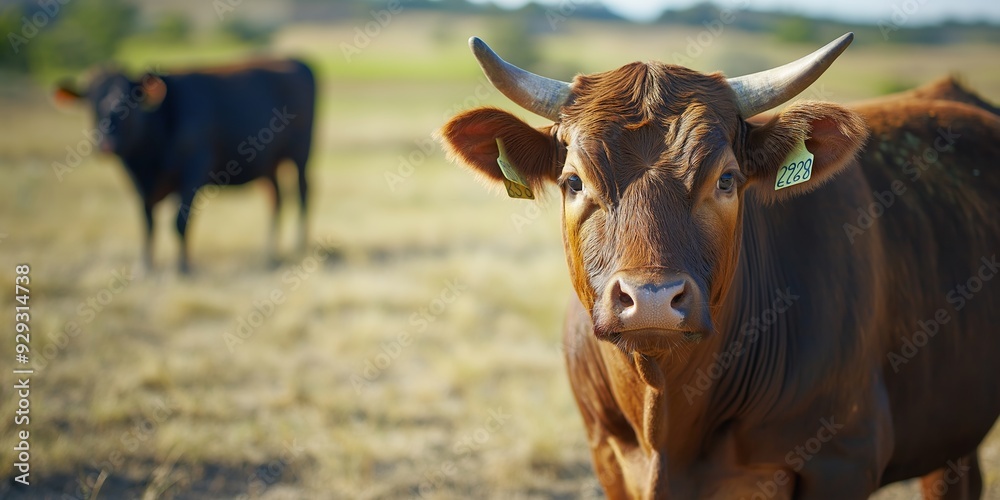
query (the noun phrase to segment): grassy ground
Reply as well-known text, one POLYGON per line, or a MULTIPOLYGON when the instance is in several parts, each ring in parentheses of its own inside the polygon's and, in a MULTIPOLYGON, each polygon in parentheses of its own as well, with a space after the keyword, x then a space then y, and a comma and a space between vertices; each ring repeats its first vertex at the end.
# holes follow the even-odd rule
MULTIPOLYGON (((177 244, 172 228, 175 204, 166 203, 157 211, 156 272, 129 277, 139 255, 140 215, 135 195, 116 159, 93 154, 59 180, 51 168, 91 125, 84 110, 55 110, 43 89, 24 82, 0 87, 2 110, 18 123, 0 136, 0 282, 12 283, 15 263, 31 263, 32 353, 36 368, 31 395, 32 495, 64 493, 82 498, 123 496, 217 498, 245 495, 269 498, 535 498, 599 496, 580 423, 566 380, 559 345, 560 317, 570 291, 559 240, 557 204, 532 205, 487 192, 468 174, 445 162, 429 135, 458 109, 481 104, 513 107, 482 82, 464 39, 490 29, 481 20, 432 18, 403 11, 348 64, 340 48, 354 37, 354 24, 286 27, 276 39, 274 51, 305 56, 320 70, 322 99, 311 175, 314 197, 309 251, 272 270, 264 253, 270 216, 261 186, 232 189, 209 200, 190 228, 196 275, 185 279, 174 272, 177 244)), ((810 94, 844 102, 956 71, 991 100, 1000 102, 1000 68, 982 62, 996 59, 997 46, 893 47, 871 44, 848 52, 810 94)), ((540 43, 556 77, 611 68, 635 59, 671 60, 699 32, 576 23, 571 19, 540 43)), ((726 31, 689 64, 702 70, 752 71, 799 56, 812 47, 778 45, 764 37, 726 31)), ((121 56, 129 67, 185 62, 192 49, 133 44, 121 56)), ((13 375, 0 371, 0 463, 12 463, 13 375)), ((997 484, 1000 461, 995 439, 982 450, 990 483, 997 484)), ((291 254, 295 208, 287 203, 282 248, 291 254)), ((237 46, 218 48, 201 60, 227 59, 244 50, 237 46)), ((882 498, 903 498, 911 492, 897 487, 882 498)))

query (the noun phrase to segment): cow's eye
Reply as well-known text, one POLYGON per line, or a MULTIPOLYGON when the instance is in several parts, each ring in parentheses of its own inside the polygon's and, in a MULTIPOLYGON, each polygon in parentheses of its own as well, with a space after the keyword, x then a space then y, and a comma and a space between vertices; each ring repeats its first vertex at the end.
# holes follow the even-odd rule
POLYGON ((719 179, 717 183, 718 189, 725 192, 730 192, 735 185, 735 179, 733 173, 729 172, 725 172, 719 179))
POLYGON ((576 193, 582 191, 583 187, 582 179, 578 175, 574 174, 566 178, 566 184, 570 191, 576 193))

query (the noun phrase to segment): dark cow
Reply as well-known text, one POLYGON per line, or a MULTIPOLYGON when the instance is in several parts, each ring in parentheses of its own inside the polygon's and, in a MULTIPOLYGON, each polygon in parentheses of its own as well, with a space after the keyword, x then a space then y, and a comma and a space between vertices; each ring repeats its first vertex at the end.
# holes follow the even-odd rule
POLYGON ((546 79, 507 64, 476 38, 471 48, 492 83, 517 104, 556 123, 535 129, 506 111, 481 107, 456 116, 440 131, 451 157, 520 196, 552 182, 562 190, 564 247, 576 294, 569 309, 564 341, 570 379, 586 428, 597 474, 609 498, 745 498, 862 499, 886 483, 921 476, 925 498, 977 498, 983 489, 976 448, 1000 414, 1000 282, 996 282, 1000 239, 1000 119, 979 98, 946 81, 919 92, 849 108, 825 102, 795 102, 769 117, 756 116, 791 99, 820 76, 853 39, 850 33, 799 61, 766 72, 730 79, 661 63, 633 63, 609 72, 579 76, 569 83, 546 79), (498 138, 504 145, 507 176, 498 165, 498 138))
POLYGON ((265 60, 235 66, 214 68, 161 76, 148 72, 134 82, 118 71, 100 71, 84 91, 66 82, 57 89, 57 99, 88 100, 94 112, 98 133, 102 136, 99 149, 116 154, 121 158, 142 199, 146 223, 145 262, 148 268, 152 263, 153 210, 157 203, 173 192, 180 194, 180 208, 175 223, 181 239, 180 268, 183 273, 189 270, 186 230, 190 216, 204 204, 203 200, 196 201, 195 194, 205 185, 240 185, 258 178, 266 178, 274 188, 274 216, 271 233, 271 256, 276 255, 278 213, 281 203, 276 171, 282 160, 291 160, 297 168, 300 204, 300 244, 304 246, 306 239, 307 183, 305 170, 311 147, 316 85, 312 71, 303 63, 295 60, 265 60))

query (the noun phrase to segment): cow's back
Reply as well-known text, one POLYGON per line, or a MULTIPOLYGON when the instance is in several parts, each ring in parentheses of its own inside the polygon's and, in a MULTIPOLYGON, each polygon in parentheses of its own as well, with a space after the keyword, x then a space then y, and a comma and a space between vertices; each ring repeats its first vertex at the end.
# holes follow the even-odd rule
POLYGON ((872 129, 871 137, 858 162, 873 192, 873 204, 859 208, 843 228, 844 235, 856 243, 874 236, 882 238, 885 255, 880 256, 885 299, 879 334, 884 342, 883 364, 895 432, 894 457, 884 476, 884 483, 927 472, 973 451, 1000 413, 1000 370, 994 360, 1000 353, 1000 335, 994 326, 1000 317, 1000 279, 993 263, 1000 254, 1000 157, 1000 117, 968 100, 944 100, 932 95, 912 94, 864 104, 857 108, 872 129))
POLYGON ((215 171, 230 170, 230 184, 241 184, 256 178, 274 168, 281 159, 307 156, 311 141, 315 101, 315 79, 310 69, 298 60, 263 61, 225 68, 216 68, 171 75, 164 78, 168 86, 168 100, 163 104, 171 106, 173 143, 176 148, 207 147, 211 150, 215 171))

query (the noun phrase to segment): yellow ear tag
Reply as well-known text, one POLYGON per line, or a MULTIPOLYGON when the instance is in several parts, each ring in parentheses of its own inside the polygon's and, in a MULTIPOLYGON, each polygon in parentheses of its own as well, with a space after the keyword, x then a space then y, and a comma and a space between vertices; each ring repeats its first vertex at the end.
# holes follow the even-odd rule
POLYGON ((808 181, 812 175, 814 156, 806 147, 804 140, 800 140, 796 147, 789 154, 778 171, 774 188, 776 190, 782 189, 808 181))
POLYGON ((528 184, 517 171, 507 156, 502 140, 498 137, 496 140, 499 152, 497 162, 501 170, 504 177, 504 185, 510 198, 525 199, 534 199, 534 195, 527 185, 528 184))

